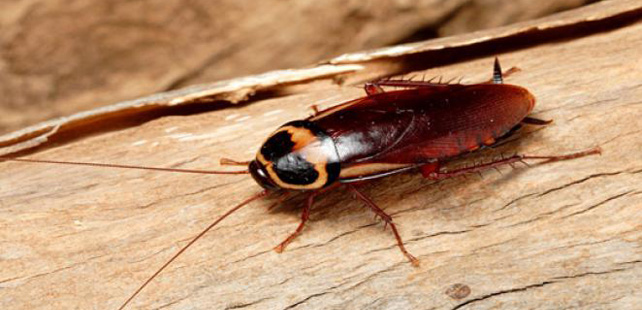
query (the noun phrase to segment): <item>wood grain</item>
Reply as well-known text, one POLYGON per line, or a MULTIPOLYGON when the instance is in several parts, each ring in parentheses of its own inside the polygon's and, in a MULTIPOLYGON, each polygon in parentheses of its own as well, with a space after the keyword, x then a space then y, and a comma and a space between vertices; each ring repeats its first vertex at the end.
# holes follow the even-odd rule
POLYGON ((278 70, 252 76, 248 76, 193 86, 117 103, 49 120, 0 136, 0 155, 22 152, 30 152, 98 133, 136 125, 152 119, 170 115, 186 115, 223 107, 227 104, 247 103, 255 100, 336 87, 336 85, 360 85, 364 82, 388 76, 432 68, 513 50, 519 47, 524 48, 557 40, 569 40, 575 37, 617 28, 638 20, 642 14, 642 3, 636 0, 623 0, 603 2, 539 19, 462 35, 345 54, 325 61, 315 66, 297 69, 278 70))
POLYGON ((285 68, 305 66, 342 53, 390 45, 409 40, 423 40, 441 34, 451 34, 513 23, 580 6, 592 0, 488 1, 455 0, 377 1, 312 0, 240 2, 236 0, 167 0, 163 1, 91 0, 72 2, 61 0, 16 0, 0 2, 0 94, 0 134, 45 120, 153 93, 191 85, 285 68))
MULTIPOLYGON (((601 145, 604 155, 563 162, 486 173, 483 178, 454 179, 435 184, 414 173, 393 177, 369 184, 365 192, 395 218, 409 250, 421 260, 420 268, 413 268, 399 252, 391 234, 343 190, 323 196, 315 207, 310 224, 282 255, 271 249, 297 226, 300 200, 295 199, 277 210, 267 211, 268 201, 254 203, 210 232, 148 287, 131 305, 137 309, 520 309, 633 309, 642 303, 642 151, 642 50, 642 22, 620 28, 521 48, 498 55, 505 67, 519 66, 522 70, 507 81, 529 88, 538 98, 534 116, 555 121, 545 128, 527 128, 519 137, 492 153, 480 154, 486 158, 500 153, 559 154, 601 145)), ((14 163, 0 164, 0 307, 4 309, 113 309, 189 239, 235 203, 260 190, 247 176, 189 175, 14 163)), ((190 168, 217 168, 220 157, 250 159, 266 135, 283 122, 308 116, 310 105, 330 106, 362 95, 362 89, 336 86, 187 116, 167 116, 133 127, 81 139, 31 155, 35 158, 190 168)), ((485 56, 414 74, 465 76, 464 83, 481 81, 490 77, 492 57, 485 56)))

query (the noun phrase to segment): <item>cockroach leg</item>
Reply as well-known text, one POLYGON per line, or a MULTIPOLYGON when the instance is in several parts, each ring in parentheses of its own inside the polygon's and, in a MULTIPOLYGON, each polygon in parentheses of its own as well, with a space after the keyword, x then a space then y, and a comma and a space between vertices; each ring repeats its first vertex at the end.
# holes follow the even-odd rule
POLYGON ((436 161, 434 162, 423 165, 419 168, 422 174, 425 178, 429 178, 430 175, 439 171, 440 165, 439 167, 439 162, 436 161))
POLYGON ((511 68, 503 72, 503 77, 508 77, 515 73, 522 71, 519 67, 511 67, 511 68))
POLYGON ((318 115, 320 110, 319 109, 318 105, 316 104, 311 105, 310 107, 313 111, 314 112, 313 115, 314 116, 318 115))
POLYGON ((308 194, 307 200, 305 205, 302 211, 300 224, 292 234, 277 246, 273 249, 278 253, 282 253, 290 242, 294 240, 302 230, 304 228, 305 224, 309 218, 309 214, 311 209, 314 202, 315 197, 326 192, 334 189, 338 187, 341 183, 336 182, 332 185, 312 192, 308 194))
POLYGON ((526 160, 521 160, 520 162, 529 168, 533 167, 525 161, 526 160))
POLYGON ((479 164, 467 167, 444 172, 438 171, 424 174, 424 177, 434 180, 440 180, 465 175, 471 173, 475 173, 505 165, 513 166, 514 163, 519 162, 523 162, 526 160, 536 160, 538 159, 545 160, 543 163, 555 162, 556 161, 568 160, 591 155, 601 154, 601 148, 596 147, 585 151, 577 152, 565 155, 553 156, 545 156, 523 155, 518 154, 491 162, 483 164, 479 164))
POLYGON ((221 158, 220 160, 220 164, 222 165, 241 166, 248 166, 250 163, 250 161, 237 161, 232 159, 226 158, 221 158))
POLYGON ((413 88, 417 88, 446 87, 450 84, 441 83, 441 76, 439 82, 431 82, 434 78, 428 81, 419 81, 401 80, 403 79, 395 80, 385 80, 367 83, 365 87, 366 92, 369 95, 378 94, 380 89, 382 93, 383 91, 382 86, 390 87, 413 88))
POLYGON ((390 225, 391 229, 394 234, 399 248, 404 255, 409 259, 413 266, 418 267, 420 261, 407 251, 395 225, 392 221, 391 216, 386 213, 380 208, 370 199, 359 191, 354 185, 350 184, 346 184, 346 187, 354 193, 356 197, 369 207, 377 216, 381 217, 385 224, 390 225))
POLYGON ((553 122, 553 120, 544 120, 532 117, 525 117, 521 122, 522 124, 535 125, 545 125, 549 124, 553 122))
POLYGON ((301 221, 295 231, 291 234, 282 242, 277 246, 273 249, 278 253, 282 253, 285 249, 288 244, 298 236, 303 229, 306 223, 309 218, 310 211, 314 201, 314 197, 319 194, 317 192, 309 193, 306 204, 303 209, 301 215, 301 221))
MULTIPOLYGON (((602 151, 601 147, 595 147, 587 150, 559 156, 541 156, 521 155, 521 160, 532 159, 542 159, 546 160, 542 163, 547 163, 565 160, 569 160, 578 158, 591 155, 601 155, 602 151)), ((515 155, 518 156, 520 155, 515 155)))
POLYGON ((463 77, 454 77, 445 81, 441 80, 444 78, 442 76, 433 77, 426 81, 424 77, 420 80, 414 81, 411 79, 403 79, 405 78, 380 80, 372 82, 366 83, 364 87, 368 95, 371 95, 383 92, 382 87, 390 87, 413 88, 444 88, 450 86, 456 85, 460 85, 463 77), (434 82, 435 78, 438 81, 434 82), (453 82, 457 80, 454 84, 453 82))
POLYGON ((376 94, 383 93, 384 91, 380 84, 379 84, 376 82, 369 82, 364 84, 364 89, 367 95, 371 96, 376 94))

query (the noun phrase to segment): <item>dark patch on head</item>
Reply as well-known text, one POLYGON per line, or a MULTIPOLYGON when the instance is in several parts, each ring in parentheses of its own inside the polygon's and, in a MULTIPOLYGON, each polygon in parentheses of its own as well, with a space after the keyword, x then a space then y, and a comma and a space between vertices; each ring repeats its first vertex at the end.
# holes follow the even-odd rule
POLYGON ((285 156, 291 152, 295 144, 292 140, 292 135, 286 131, 280 131, 268 139, 262 146, 260 151, 264 158, 268 161, 274 161, 284 156, 285 156))
POLYGON ((341 164, 338 162, 331 162, 326 164, 325 169, 326 167, 327 177, 327 181, 325 185, 325 186, 329 185, 339 178, 341 169, 341 164))
POLYGON ((273 168, 279 179, 288 184, 303 185, 313 184, 319 177, 319 172, 315 170, 315 166, 303 158, 300 154, 295 153, 291 153, 280 158, 273 164, 273 168))
POLYGON ((254 160, 249 165, 249 170, 251 175, 256 182, 262 187, 269 190, 278 190, 279 187, 273 183, 273 182, 269 177, 266 171, 264 166, 258 161, 254 160))

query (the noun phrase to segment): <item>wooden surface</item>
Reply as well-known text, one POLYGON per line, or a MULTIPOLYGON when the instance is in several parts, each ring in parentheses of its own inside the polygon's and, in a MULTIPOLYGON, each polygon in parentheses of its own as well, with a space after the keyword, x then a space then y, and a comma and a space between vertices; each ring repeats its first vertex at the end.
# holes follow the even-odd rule
POLYGON ((219 108, 229 104, 245 103, 268 98, 332 88, 338 85, 358 85, 374 79, 421 70, 481 57, 494 55, 520 47, 534 46, 557 40, 569 40, 580 35, 613 29, 639 19, 642 12, 642 2, 635 0, 602 1, 596 4, 535 20, 522 22, 508 26, 467 33, 462 35, 350 53, 338 56, 316 65, 303 68, 271 71, 261 74, 202 84, 147 96, 52 119, 0 136, 0 155, 14 154, 21 151, 30 152, 57 145, 94 134, 134 126, 159 117, 171 115, 187 115, 219 108))
MULTIPOLYGON (((550 164, 484 173, 484 178, 452 179, 436 184, 413 174, 392 177, 370 184, 364 191, 394 217, 409 250, 421 260, 421 267, 413 268, 399 252, 389 230, 385 231, 360 204, 341 190, 323 196, 314 208, 310 224, 282 255, 270 250, 298 225, 298 199, 274 211, 266 211, 269 201, 258 202, 234 215, 207 235, 155 280, 131 305, 138 309, 387 309, 633 309, 642 303, 642 155, 642 61, 642 22, 623 27, 519 49, 498 55, 505 67, 518 66, 523 70, 506 81, 529 88, 538 98, 534 116, 555 121, 543 129, 528 128, 516 139, 487 156, 500 153, 559 154, 601 145, 604 155, 550 164)), ((232 205, 260 190, 248 176, 189 175, 76 167, 0 163, 0 309, 116 309, 133 290, 182 245, 232 205)), ((217 168, 220 157, 251 159, 265 136, 285 121, 308 116, 312 104, 328 106, 363 95, 361 90, 348 85, 257 101, 200 114, 164 117, 130 128, 89 137, 32 155, 36 158, 191 168, 217 168)), ((477 58, 426 71, 427 76, 465 76, 464 83, 488 79, 493 57, 481 55, 477 58)))
POLYGON ((592 0, 489 1, 453 0, 378 1, 310 0, 269 0, 257 1, 217 0, 166 0, 162 1, 96 0, 71 1, 61 0, 13 0, 0 2, 0 94, 0 133, 5 133, 44 120, 165 90, 278 69, 304 66, 347 52, 446 35, 503 25, 530 19, 579 6, 592 0))

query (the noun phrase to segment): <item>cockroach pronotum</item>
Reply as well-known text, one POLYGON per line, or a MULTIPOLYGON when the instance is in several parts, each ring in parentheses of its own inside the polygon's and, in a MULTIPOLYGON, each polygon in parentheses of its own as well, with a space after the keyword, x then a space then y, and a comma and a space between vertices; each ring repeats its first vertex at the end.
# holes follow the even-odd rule
POLYGON ((339 104, 335 106, 315 113, 307 118, 286 123, 269 136, 260 148, 254 160, 247 162, 222 159, 222 165, 246 165, 248 170, 232 171, 191 170, 97 163, 57 161, 21 158, 0 157, 0 160, 11 161, 62 164, 212 174, 250 174, 263 190, 241 202, 212 223, 184 246, 133 292, 120 308, 124 308, 134 298, 160 273, 201 237, 228 216, 251 202, 270 194, 287 195, 293 191, 306 195, 299 226, 274 249, 280 253, 303 230, 316 196, 343 185, 368 207, 391 229, 401 252, 415 266, 419 261, 407 251, 392 218, 359 190, 356 184, 404 172, 419 171, 426 179, 439 180, 469 174, 529 160, 559 161, 600 153, 599 147, 560 156, 543 156, 517 155, 448 171, 441 168, 443 164, 465 154, 482 148, 493 147, 512 134, 522 125, 544 125, 550 122, 528 116, 535 104, 535 97, 526 88, 503 83, 503 74, 496 57, 492 79, 485 83, 465 85, 458 83, 388 79, 365 83, 366 96, 339 104), (396 90, 384 91, 383 87, 396 87, 396 90))

